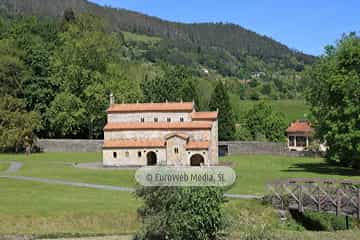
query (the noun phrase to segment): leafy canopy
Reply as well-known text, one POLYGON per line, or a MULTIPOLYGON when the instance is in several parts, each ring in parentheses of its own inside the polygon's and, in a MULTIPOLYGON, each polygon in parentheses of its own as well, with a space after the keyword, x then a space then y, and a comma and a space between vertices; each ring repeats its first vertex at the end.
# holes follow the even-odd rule
POLYGON ((326 143, 329 148, 327 152, 327 160, 334 162, 340 162, 342 165, 360 168, 360 38, 353 33, 345 36, 334 46, 327 46, 325 54, 321 57, 320 61, 307 71, 307 77, 310 85, 307 96, 307 100, 311 105, 311 109, 314 119, 314 125, 317 131, 317 136, 326 143))
POLYGON ((9 150, 14 149, 17 151, 25 147, 31 146, 35 139, 35 131, 40 130, 41 126, 40 122, 40 118, 38 114, 34 112, 26 112, 24 101, 10 96, 0 97, 0 150, 9 150))
POLYGON ((281 113, 273 111, 272 107, 264 102, 259 102, 261 103, 256 104, 246 113, 245 120, 245 127, 250 133, 251 138, 250 140, 279 142, 284 140, 285 134, 285 130, 287 126, 285 121, 285 117, 281 113))

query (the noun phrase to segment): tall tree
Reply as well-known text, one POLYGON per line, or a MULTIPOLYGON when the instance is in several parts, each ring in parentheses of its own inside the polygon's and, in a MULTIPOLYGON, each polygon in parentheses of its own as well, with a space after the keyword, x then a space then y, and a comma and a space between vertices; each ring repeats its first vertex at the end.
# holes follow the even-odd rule
POLYGON ((236 131, 235 126, 235 118, 233 110, 230 103, 230 99, 228 94, 223 83, 219 81, 215 88, 213 93, 212 93, 209 105, 209 109, 213 111, 219 111, 219 140, 223 140, 225 141, 230 140, 234 140, 236 131))
POLYGON ((50 127, 49 131, 56 136, 61 137, 69 137, 78 136, 83 133, 84 129, 82 127, 83 125, 87 126, 87 119, 85 106, 83 102, 77 97, 70 93, 65 92, 58 94, 52 102, 49 108, 47 113, 50 123, 50 127))
POLYGON ((360 168, 360 37, 352 33, 342 38, 335 46, 328 46, 325 53, 321 58, 317 64, 307 71, 307 76, 310 87, 306 98, 311 105, 311 110, 314 117, 314 125, 316 128, 317 136, 328 145, 327 159, 333 162, 339 162, 344 165, 360 168))
POLYGON ((252 140, 258 140, 280 142, 284 140, 286 126, 285 117, 280 113, 273 111, 272 107, 264 102, 259 102, 261 103, 256 104, 246 113, 245 122, 245 126, 249 131, 251 135, 252 140))
MULTIPOLYGON (((81 15, 74 20, 66 23, 65 31, 59 34, 59 46, 55 51, 51 60, 51 68, 52 74, 50 78, 52 83, 58 87, 60 91, 68 93, 68 97, 62 96, 65 99, 77 97, 75 103, 79 110, 83 108, 87 117, 86 119, 82 119, 83 126, 73 121, 69 122, 64 122, 67 126, 59 126, 56 133, 62 136, 81 134, 87 133, 88 138, 96 138, 102 135, 102 129, 105 123, 106 119, 105 111, 108 105, 108 96, 112 91, 119 101, 123 101, 128 102, 140 97, 139 83, 135 81, 128 79, 124 70, 123 63, 120 58, 121 43, 115 34, 111 34, 106 31, 106 27, 100 19, 87 15, 81 15)), ((59 109, 60 102, 55 102, 50 110, 49 114, 56 117, 56 112, 53 110, 59 109)), ((55 121, 51 119, 52 124, 61 124, 61 121, 55 121)), ((56 119, 61 119, 62 111, 60 111, 56 119)), ((76 115, 81 114, 75 109, 76 115)))
POLYGON ((40 130, 41 126, 40 121, 40 117, 37 113, 33 112, 27 112, 26 110, 24 101, 10 96, 0 97, 0 150, 14 149, 17 151, 28 146, 31 146, 34 141, 36 137, 35 132, 40 130))
POLYGON ((162 64, 162 68, 164 73, 156 78, 152 79, 148 78, 142 83, 142 88, 144 96, 144 100, 150 102, 181 101, 181 100, 188 101, 193 101, 197 102, 197 98, 196 89, 194 85, 194 80, 191 75, 191 72, 186 67, 182 66, 171 66, 167 64, 162 64))

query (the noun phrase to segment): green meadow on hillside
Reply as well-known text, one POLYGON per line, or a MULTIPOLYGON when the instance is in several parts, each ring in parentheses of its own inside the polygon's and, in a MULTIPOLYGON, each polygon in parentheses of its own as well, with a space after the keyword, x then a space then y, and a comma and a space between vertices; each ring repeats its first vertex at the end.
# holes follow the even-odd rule
POLYGON ((151 43, 155 43, 161 41, 161 38, 157 37, 148 36, 148 35, 139 34, 123 31, 122 30, 123 37, 124 35, 124 40, 127 42, 140 42, 151 43))
MULTIPOLYGON (((280 112, 284 114, 287 123, 291 123, 293 121, 298 119, 302 119, 307 116, 310 112, 309 107, 305 104, 304 100, 263 100, 267 103, 272 106, 274 111, 280 112)), ((240 117, 253 106, 261 101, 247 100, 239 100, 237 96, 232 95, 231 100, 232 106, 236 114, 240 117)))

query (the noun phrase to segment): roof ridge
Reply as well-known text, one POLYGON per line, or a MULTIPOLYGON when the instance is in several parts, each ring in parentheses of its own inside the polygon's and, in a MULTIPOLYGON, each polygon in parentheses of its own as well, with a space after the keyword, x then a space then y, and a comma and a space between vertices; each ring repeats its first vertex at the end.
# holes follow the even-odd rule
POLYGON ((189 112, 193 111, 194 107, 194 103, 192 102, 166 102, 164 103, 130 103, 116 104, 112 104, 107 110, 108 113, 125 112, 148 112, 155 111, 153 112, 164 111, 182 111, 189 112))
POLYGON ((120 122, 112 123, 114 122, 107 123, 105 127, 104 126, 104 131, 111 130, 117 130, 138 129, 211 129, 212 127, 212 122, 208 121, 194 121, 192 122, 169 122, 171 123, 165 122, 143 122, 145 123, 137 122, 128 122, 118 123, 120 122))

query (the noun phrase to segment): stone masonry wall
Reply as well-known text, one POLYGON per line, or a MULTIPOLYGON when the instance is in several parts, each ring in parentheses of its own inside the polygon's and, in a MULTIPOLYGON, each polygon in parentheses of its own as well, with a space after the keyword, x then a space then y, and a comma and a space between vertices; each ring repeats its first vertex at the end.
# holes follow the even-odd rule
MULTIPOLYGON (((280 143, 258 142, 247 142, 235 141, 225 142, 221 141, 219 144, 220 150, 226 148, 227 148, 227 155, 252 154, 264 154, 277 155, 300 156, 307 156, 312 154, 308 152, 290 152, 287 147, 286 143, 280 143)), ((40 139, 37 144, 43 152, 101 152, 102 150, 103 140, 85 140, 63 139, 40 139)))
POLYGON ((39 149, 44 152, 102 152, 103 140, 88 140, 78 139, 80 140, 74 139, 39 139, 37 143, 37 146, 41 148, 39 149))
POLYGON ((313 156, 314 154, 310 152, 299 152, 289 151, 286 143, 266 142, 260 142, 226 141, 222 141, 218 143, 221 150, 227 149, 225 155, 230 155, 253 154, 262 154, 275 155, 298 156, 313 156))

